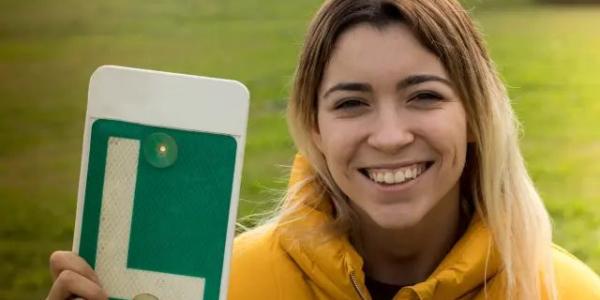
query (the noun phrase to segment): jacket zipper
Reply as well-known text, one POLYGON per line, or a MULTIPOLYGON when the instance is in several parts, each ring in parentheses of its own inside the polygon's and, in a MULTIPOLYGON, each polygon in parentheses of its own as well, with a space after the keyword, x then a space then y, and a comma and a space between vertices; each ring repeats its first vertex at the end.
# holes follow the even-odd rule
POLYGON ((350 279, 353 286, 356 292, 361 300, 365 300, 367 299, 362 292, 359 285, 354 271, 351 271, 350 274, 350 279))

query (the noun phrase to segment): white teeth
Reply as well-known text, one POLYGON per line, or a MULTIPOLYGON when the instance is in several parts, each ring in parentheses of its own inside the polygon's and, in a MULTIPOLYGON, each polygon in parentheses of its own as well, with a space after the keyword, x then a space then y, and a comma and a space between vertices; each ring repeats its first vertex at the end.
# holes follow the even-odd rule
POLYGON ((368 169, 367 171, 369 178, 378 183, 393 184, 403 183, 418 177, 421 173, 425 171, 425 163, 419 163, 406 167, 398 169, 368 169))
POLYGON ((398 182, 403 182, 405 179, 404 173, 403 172, 399 170, 400 171, 396 171, 395 176, 395 181, 398 182))
POLYGON ((385 182, 389 184, 395 183, 393 182, 395 181, 394 174, 391 172, 385 172, 385 182))

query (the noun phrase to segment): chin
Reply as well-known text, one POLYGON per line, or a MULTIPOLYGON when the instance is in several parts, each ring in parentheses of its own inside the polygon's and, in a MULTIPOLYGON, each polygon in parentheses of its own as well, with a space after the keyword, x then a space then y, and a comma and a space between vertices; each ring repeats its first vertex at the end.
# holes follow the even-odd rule
POLYGON ((423 215, 420 210, 416 209, 413 207, 406 207, 408 205, 399 205, 404 207, 383 207, 378 211, 374 212, 373 214, 369 214, 370 219, 381 228, 390 229, 401 229, 410 228, 415 226, 419 224, 423 219, 423 215))

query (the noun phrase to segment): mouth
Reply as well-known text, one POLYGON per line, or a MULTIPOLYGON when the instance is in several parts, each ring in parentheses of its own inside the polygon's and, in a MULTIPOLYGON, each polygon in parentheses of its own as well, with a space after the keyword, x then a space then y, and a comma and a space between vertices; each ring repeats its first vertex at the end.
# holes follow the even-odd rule
POLYGON ((363 168, 359 170, 363 175, 373 182, 381 185, 388 186, 400 185, 405 184, 418 178, 424 173, 433 165, 434 161, 424 161, 401 167, 395 168, 363 168))

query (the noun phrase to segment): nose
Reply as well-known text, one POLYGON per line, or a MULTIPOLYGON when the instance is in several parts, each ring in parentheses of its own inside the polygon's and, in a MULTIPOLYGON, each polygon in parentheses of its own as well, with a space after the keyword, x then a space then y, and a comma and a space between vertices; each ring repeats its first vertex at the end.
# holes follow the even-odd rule
POLYGON ((393 109, 380 112, 377 117, 377 120, 373 122, 371 132, 367 141, 368 144, 374 148, 382 152, 392 154, 396 153, 401 149, 414 142, 415 138, 414 133, 407 118, 405 118, 397 111, 393 109))

